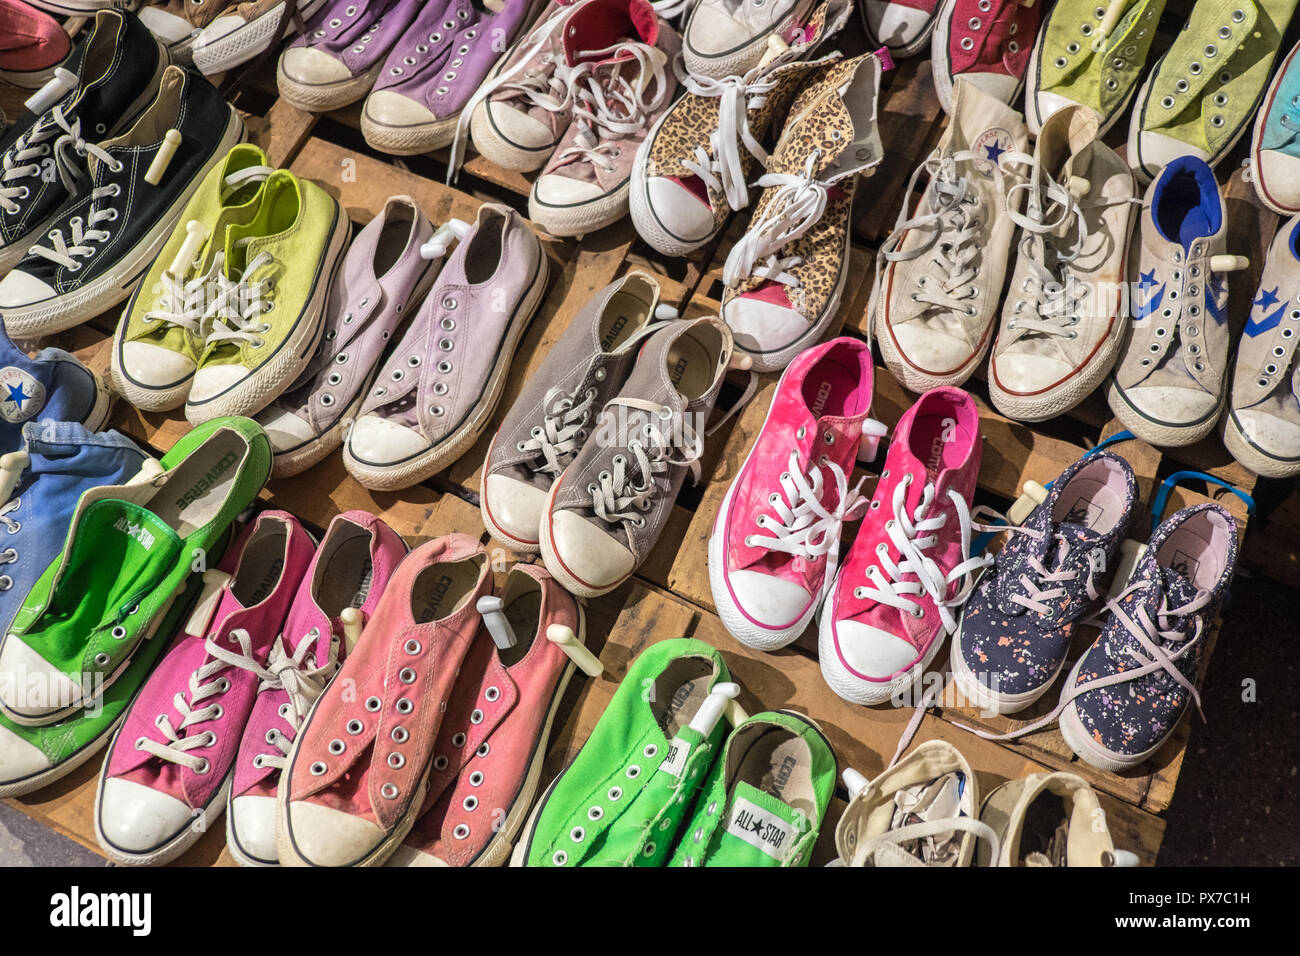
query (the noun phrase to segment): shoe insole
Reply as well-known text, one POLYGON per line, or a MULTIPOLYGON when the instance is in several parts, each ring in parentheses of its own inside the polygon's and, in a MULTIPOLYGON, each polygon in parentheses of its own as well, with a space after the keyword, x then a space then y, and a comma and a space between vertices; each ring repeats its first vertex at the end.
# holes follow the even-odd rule
POLYGON ((721 352, 720 334, 710 326, 699 326, 678 337, 669 350, 667 359, 669 379, 688 402, 698 399, 711 388, 718 370, 718 363, 721 352))
POLYGON ((472 284, 484 283, 495 274, 499 264, 504 238, 505 218, 499 214, 486 218, 474 232, 465 251, 464 268, 467 280, 472 284))
POLYGON ((278 521, 262 523, 246 542, 237 571, 230 584, 231 592, 244 608, 251 608, 261 603, 272 593, 282 577, 285 561, 288 532, 284 524, 278 521))
MULTIPOLYGON (((498 656, 503 666, 510 667, 522 660, 531 648, 537 635, 540 619, 542 596, 540 588, 530 579, 526 579, 530 587, 511 595, 508 591, 504 598, 504 613, 517 641, 514 647, 506 649, 498 649, 498 656)), ((514 576, 519 579, 525 576, 514 576)))
POLYGON ((368 598, 373 580, 373 565, 370 554, 371 534, 361 528, 352 526, 341 539, 336 531, 330 553, 317 562, 312 588, 319 608, 331 619, 338 618, 345 608, 360 608, 368 598))
POLYGON ((847 367, 827 354, 806 372, 802 393, 803 400, 814 416, 849 417, 863 412, 869 404, 870 396, 864 392, 860 375, 856 369, 847 367))
POLYGON ((738 755, 734 740, 727 770, 727 783, 729 792, 736 781, 742 781, 780 800, 811 819, 816 819, 816 799, 811 770, 812 757, 807 742, 789 732, 775 727, 764 728, 738 755))
POLYGON ((919 414, 913 421, 910 437, 911 452, 919 460, 925 463, 928 480, 934 481, 941 470, 958 466, 965 459, 967 451, 975 439, 969 427, 954 414, 919 414))
POLYGON ((1162 544, 1157 555, 1157 563, 1161 566, 1175 569, 1190 581, 1196 588, 1209 590, 1217 585, 1225 569, 1225 560, 1228 550, 1228 536, 1235 533, 1222 516, 1214 511, 1204 511, 1183 522, 1162 544))
POLYGON ((404 205, 394 205, 382 227, 373 258, 373 272, 376 277, 384 277, 398 262, 410 243, 412 227, 412 216, 409 208, 404 205))
POLYGON ((1124 515, 1125 481, 1122 473, 1103 459, 1098 459, 1080 470, 1058 496, 1052 517, 1053 523, 1069 523, 1083 526, 1102 534, 1108 534, 1117 527, 1124 515))
POLYGON ((1017 866, 1028 865, 1062 867, 1066 865, 1066 849, 1068 845, 1069 817, 1069 808, 1062 797, 1045 789, 1026 809, 1020 836, 1017 866))
POLYGON ((183 539, 213 521, 230 494, 248 449, 246 440, 232 429, 218 429, 205 444, 200 453, 192 454, 168 473, 166 483, 154 492, 145 503, 151 510, 183 539))
POLYGON ((438 563, 427 566, 418 573, 414 582, 410 599, 413 619, 417 624, 428 623, 448 616, 461 608, 473 593, 478 581, 484 557, 480 555, 456 562, 438 563))
POLYGON ((643 327, 652 302, 650 291, 643 283, 629 281, 620 290, 610 297, 602 315, 599 331, 601 351, 613 352, 643 327))
POLYGON ((689 723, 708 696, 709 681, 714 672, 713 662, 705 658, 693 657, 681 657, 672 661, 656 678, 652 687, 648 688, 651 711, 664 734, 670 739, 689 723))

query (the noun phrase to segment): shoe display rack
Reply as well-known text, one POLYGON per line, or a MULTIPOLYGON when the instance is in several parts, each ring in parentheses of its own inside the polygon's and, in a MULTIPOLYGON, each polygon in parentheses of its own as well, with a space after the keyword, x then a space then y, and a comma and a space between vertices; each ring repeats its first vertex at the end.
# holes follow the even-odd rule
MULTIPOLYGON (((827 688, 817 664, 815 627, 784 651, 768 655, 733 640, 714 611, 708 578, 707 542, 718 507, 764 420, 779 376, 763 375, 757 397, 708 441, 699 485, 686 485, 655 551, 629 582, 587 604, 588 645, 605 665, 601 678, 572 681, 560 709, 543 779, 553 777, 584 741, 636 655, 650 642, 688 635, 720 648, 743 691, 740 702, 748 712, 796 708, 816 720, 834 745, 840 764, 874 778, 887 765, 913 713, 911 707, 861 707, 842 700, 827 688)), ((584 302, 629 268, 659 275, 665 299, 688 317, 717 313, 725 253, 744 232, 744 213, 719 238, 691 256, 665 261, 638 240, 629 219, 577 240, 549 241, 552 277, 547 297, 520 345, 492 425, 473 450, 427 483, 395 493, 369 492, 348 475, 338 454, 294 478, 271 480, 262 496, 267 505, 291 510, 317 532, 337 513, 356 507, 380 516, 413 545, 454 530, 486 537, 478 507, 481 468, 492 433, 524 384, 584 302)), ((393 194, 412 195, 435 224, 454 216, 471 221, 480 202, 491 199, 526 211, 529 180, 470 155, 454 188, 444 185, 445 157, 384 158, 367 148, 359 130, 359 107, 317 117, 276 97, 273 59, 224 87, 272 163, 316 182, 337 198, 357 226, 367 223, 393 194)), ((1134 851, 1144 865, 1155 863, 1190 736, 1202 731, 1194 715, 1149 762, 1128 773, 1106 773, 1077 760, 1054 726, 1006 743, 983 739, 959 724, 999 734, 1035 720, 1050 709, 1055 692, 1015 718, 983 716, 950 685, 924 718, 914 740, 945 739, 963 750, 986 793, 1005 780, 1040 770, 1068 770, 1086 778, 1099 793, 1116 845, 1134 851)), ((945 125, 925 58, 903 61, 887 78, 880 121, 887 158, 864 185, 856 207, 851 273, 832 335, 867 333, 867 304, 879 245, 892 229, 912 170, 931 150, 945 125)), ((1030 481, 1046 484, 1093 446, 1121 431, 1100 391, 1067 415, 1035 427, 1011 421, 992 409, 982 380, 967 385, 978 398, 983 439, 980 500, 1004 510, 1030 481)), ((1294 495, 1276 509, 1267 535, 1258 535, 1244 500, 1199 478, 1172 487, 1165 512, 1213 498, 1238 520, 1246 564, 1300 582, 1286 516, 1300 529, 1300 500, 1294 495)), ((1251 268, 1231 276, 1229 322, 1241 329, 1278 216, 1260 206, 1238 163, 1225 161, 1219 171, 1225 182, 1233 251, 1251 257, 1251 268)), ((1163 451, 1131 438, 1114 447, 1130 462, 1148 506, 1166 478, 1180 471, 1204 472, 1251 494, 1256 477, 1232 460, 1215 434, 1195 446, 1163 451)), ((7 802, 98 853, 93 820, 97 758, 48 788, 7 802)), ((161 455, 190 429, 181 412, 146 414, 118 401, 108 424, 161 455)), ((99 373, 107 373, 116 310, 43 343, 66 348, 99 373)), ((873 416, 892 428, 913 400, 886 369, 877 368, 873 416)), ((231 864, 221 824, 177 862, 192 865, 231 864)), ((826 825, 813 865, 833 858, 833 825, 826 825)), ((744 390, 743 373, 735 373, 719 404, 731 406, 744 390)), ((14 113, 23 95, 0 87, 0 108, 14 113)), ((852 23, 839 45, 850 54, 863 38, 852 23)), ((856 474, 870 496, 876 472, 868 465, 856 474)), ((1096 631, 1084 628, 1075 638, 1075 654, 1090 644, 1096 631)), ((842 787, 827 820, 836 821, 844 806, 842 787)), ((501 571, 516 556, 492 552, 501 571)), ((1201 666, 1210 667, 1217 628, 1201 666)), ((1169 5, 1183 17, 1191 1, 1169 5)), ((1122 130, 1107 139, 1122 142, 1122 130)))

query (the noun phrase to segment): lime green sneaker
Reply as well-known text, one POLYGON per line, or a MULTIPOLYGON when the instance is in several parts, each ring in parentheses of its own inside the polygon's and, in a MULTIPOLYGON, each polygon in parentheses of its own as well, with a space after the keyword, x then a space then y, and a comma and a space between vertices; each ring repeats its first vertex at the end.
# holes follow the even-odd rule
POLYGON ((1071 105, 1085 105, 1097 113, 1102 135, 1120 118, 1137 88, 1166 0, 1058 0, 1043 22, 1026 77, 1026 123, 1035 138, 1050 115, 1071 105))
POLYGON ((44 726, 70 717, 113 685, 128 669, 137 650, 157 633, 174 598, 182 592, 190 575, 212 566, 210 553, 239 513, 254 500, 270 473, 270 445, 262 428, 246 417, 214 420, 187 433, 159 463, 152 462, 126 485, 96 487, 82 494, 74 511, 62 553, 39 578, 24 601, 0 647, 0 709, 11 721, 26 726, 44 726))
POLYGON ((188 396, 204 341, 205 299, 209 287, 215 284, 214 262, 222 250, 226 228, 233 223, 248 223, 258 211, 262 185, 273 170, 262 150, 251 143, 234 146, 223 161, 210 170, 186 208, 176 228, 127 303, 116 330, 111 365, 114 388, 136 407, 148 411, 164 411, 180 406, 188 396))
POLYGON ((719 652, 705 642, 674 638, 647 647, 635 661, 574 761, 557 777, 535 807, 512 857, 512 866, 663 866, 668 858, 693 797, 706 778, 724 738, 723 713, 738 691, 719 652))
POLYGON ((837 766, 833 749, 817 725, 800 713, 770 712, 751 716, 732 731, 696 802, 693 817, 685 827, 669 866, 788 867, 807 866, 835 788, 837 766))
POLYGON ((1251 125, 1299 0, 1224 0, 1213 3, 1198 3, 1167 54, 1158 61, 1137 96, 1130 125, 1127 154, 1129 164, 1143 182, 1150 182, 1170 160, 1183 155, 1194 155, 1212 166, 1222 160, 1251 125))

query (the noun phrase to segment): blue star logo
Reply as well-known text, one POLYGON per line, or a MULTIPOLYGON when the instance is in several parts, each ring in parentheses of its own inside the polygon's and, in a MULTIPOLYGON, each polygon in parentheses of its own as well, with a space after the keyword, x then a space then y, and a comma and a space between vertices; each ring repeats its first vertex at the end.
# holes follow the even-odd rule
POLYGON ((32 396, 24 392, 21 382, 17 386, 11 385, 6 386, 9 393, 8 401, 14 402, 21 409, 25 401, 29 400, 32 396))
POLYGON ((1145 292, 1156 285, 1155 271, 1153 270, 1146 272, 1142 272, 1139 285, 1142 292, 1145 292))
POLYGON ((996 139, 984 147, 988 158, 992 162, 997 163, 1004 152, 1006 152, 1006 148, 999 145, 996 139))
POLYGON ((1134 311, 1135 318, 1140 320, 1145 318, 1161 306, 1165 289, 1164 284, 1160 284, 1154 293, 1148 296, 1146 294, 1156 287, 1156 279, 1154 270, 1140 274, 1138 302, 1134 311))
POLYGON ((1279 301, 1277 296, 1278 288, 1276 287, 1272 290, 1260 290, 1260 298, 1252 302, 1253 306, 1267 309, 1279 301))
POLYGON ((1223 324, 1226 320, 1226 308, 1218 303, 1223 296, 1225 283, 1222 277, 1216 275, 1211 278, 1206 291, 1206 307, 1212 318, 1219 324, 1223 324))

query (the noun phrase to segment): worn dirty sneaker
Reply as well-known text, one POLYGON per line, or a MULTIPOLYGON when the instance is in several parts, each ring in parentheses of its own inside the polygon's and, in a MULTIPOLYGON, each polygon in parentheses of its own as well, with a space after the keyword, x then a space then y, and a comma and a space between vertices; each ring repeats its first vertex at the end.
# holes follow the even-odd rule
MULTIPOLYGON (((691 75, 721 80, 744 75, 760 64, 772 48, 799 42, 812 21, 816 0, 780 0, 757 2, 750 0, 700 0, 689 14, 682 31, 682 54, 686 71, 691 75)), ((847 13, 852 5, 842 0, 837 0, 835 6, 847 13)))
POLYGON ((931 38, 931 59, 936 92, 943 109, 951 115, 955 82, 959 77, 1001 103, 1011 104, 1017 101, 1031 58, 1032 47, 1038 34, 1043 5, 1042 0, 943 0, 931 38))
POLYGON ((874 46, 884 46, 895 56, 902 58, 916 55, 927 49, 939 12, 940 0, 863 0, 863 9, 868 40, 874 46))
POLYGON ((0 80, 23 89, 38 89, 54 76, 54 71, 67 57, 71 48, 70 36, 56 19, 19 0, 0 0, 0 47, 0 80))
POLYGON ((24 423, 49 419, 80 424, 92 433, 102 428, 110 411, 111 395, 102 378, 69 353, 57 348, 45 348, 32 357, 12 343, 0 319, 0 454, 22 448, 24 423))
POLYGON ((1251 177, 1257 196, 1267 206, 1285 217, 1300 213, 1300 65, 1296 60, 1300 47, 1298 43, 1281 62, 1265 94, 1254 124, 1249 158, 1251 177))
POLYGON ((979 819, 997 834, 998 842, 980 844, 977 863, 981 866, 1016 867, 1105 867, 1137 864, 1133 854, 1115 848, 1104 811, 1093 788, 1079 776, 1065 772, 1031 774, 1006 782, 987 795, 979 819))
POLYGON ((217 14, 192 39, 190 51, 194 66, 205 75, 216 75, 249 62, 278 46, 281 41, 298 33, 306 21, 312 17, 326 0, 230 0, 223 5, 219 5, 217 14))

